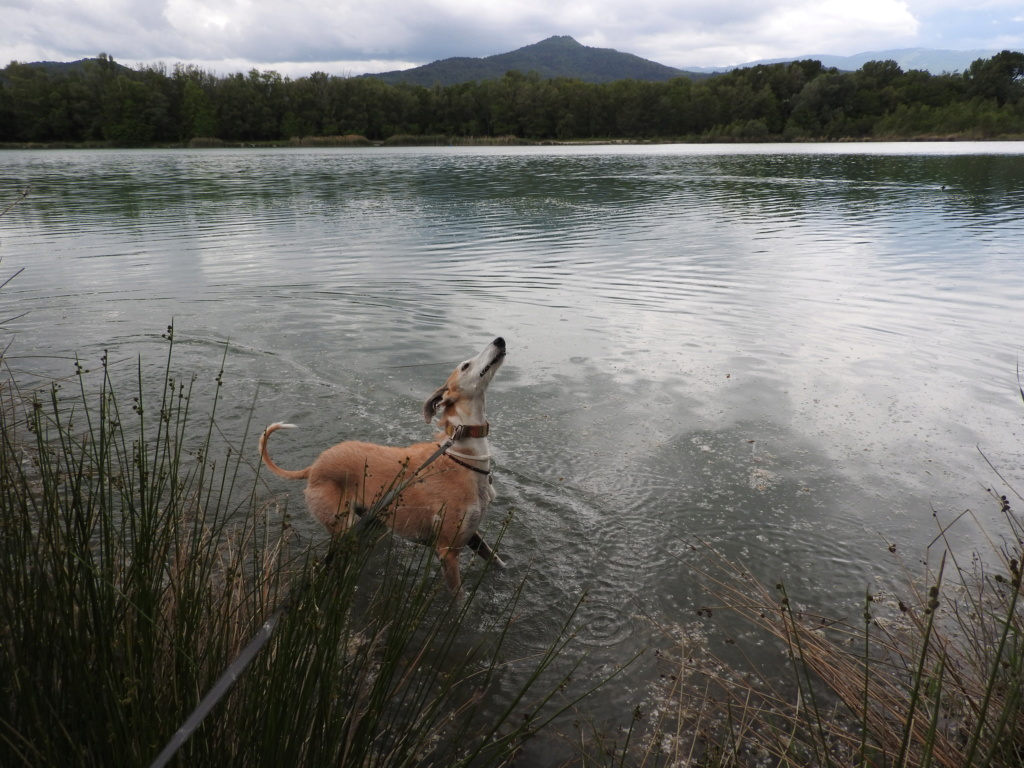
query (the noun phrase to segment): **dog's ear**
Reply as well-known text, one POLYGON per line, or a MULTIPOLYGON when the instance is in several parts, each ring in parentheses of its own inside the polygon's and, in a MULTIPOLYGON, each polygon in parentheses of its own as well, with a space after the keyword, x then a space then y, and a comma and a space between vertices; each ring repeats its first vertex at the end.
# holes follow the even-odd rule
POLYGON ((426 423, 431 423, 434 417, 436 410, 442 401, 448 390, 446 386, 442 386, 429 397, 425 402, 423 406, 423 415, 426 423))

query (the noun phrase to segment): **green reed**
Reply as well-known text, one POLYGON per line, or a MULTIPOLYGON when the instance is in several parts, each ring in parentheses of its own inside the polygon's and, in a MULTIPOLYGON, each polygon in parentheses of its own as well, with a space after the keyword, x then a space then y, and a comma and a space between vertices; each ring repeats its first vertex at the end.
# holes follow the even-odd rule
POLYGON ((527 145, 535 143, 512 135, 500 136, 460 136, 444 134, 413 135, 407 134, 396 134, 384 140, 383 146, 514 146, 527 145))
POLYGON ((173 759, 171 765, 486 765, 506 762, 520 744, 566 705, 557 697, 566 674, 553 671, 571 642, 571 615, 547 652, 529 659, 504 659, 502 646, 515 615, 519 589, 504 606, 477 607, 474 594, 489 574, 475 562, 466 579, 466 600, 456 601, 445 591, 428 548, 397 543, 390 535, 350 535, 335 540, 330 561, 297 544, 282 503, 260 491, 254 437, 247 423, 241 435, 225 439, 216 419, 224 381, 224 369, 211 381, 175 374, 173 328, 167 328, 167 359, 158 375, 148 377, 140 363, 126 384, 105 358, 93 373, 77 363, 74 375, 41 391, 23 391, 9 370, 0 383, 0 765, 148 766, 271 613, 289 596, 292 601, 270 641, 173 759))
POLYGON ((739 647, 742 663, 725 661, 709 649, 706 638, 680 640, 679 627, 661 626, 671 643, 658 659, 672 673, 658 706, 661 714, 630 764, 641 766, 688 764, 706 766, 806 766, 853 765, 868 768, 904 766, 1016 766, 1024 762, 1024 612, 1021 608, 1021 573, 1024 560, 1024 526, 1005 497, 993 494, 1002 512, 1003 534, 987 559, 973 552, 970 563, 960 562, 947 536, 951 524, 941 528, 933 547, 941 545, 936 572, 917 575, 904 566, 905 594, 867 593, 861 621, 830 618, 797 606, 783 584, 777 584, 775 595, 742 566, 703 542, 694 546, 696 561, 687 563, 716 603, 701 610, 708 618, 725 613, 737 615, 778 643, 790 661, 789 675, 775 669, 765 671, 739 647))
POLYGON ((364 136, 356 134, 346 134, 347 135, 311 136, 295 137, 289 140, 288 145, 300 147, 347 147, 372 146, 372 142, 364 136))

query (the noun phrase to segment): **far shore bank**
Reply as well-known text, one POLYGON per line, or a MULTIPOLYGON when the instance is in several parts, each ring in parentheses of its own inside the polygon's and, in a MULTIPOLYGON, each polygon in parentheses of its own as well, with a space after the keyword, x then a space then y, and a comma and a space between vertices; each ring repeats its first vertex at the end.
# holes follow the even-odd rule
POLYGON ((673 137, 646 139, 601 138, 565 140, 550 139, 532 140, 509 136, 489 137, 397 136, 381 141, 372 141, 361 136, 307 137, 273 141, 226 141, 215 139, 193 139, 189 141, 172 143, 167 142, 127 145, 104 141, 86 142, 0 142, 0 150, 68 150, 183 149, 256 149, 279 148, 426 147, 435 146, 615 146, 685 144, 738 144, 783 145, 806 144, 964 142, 992 141, 999 142, 1024 142, 1024 135, 981 136, 977 135, 926 135, 896 136, 786 139, 781 137, 760 140, 717 136, 673 137))

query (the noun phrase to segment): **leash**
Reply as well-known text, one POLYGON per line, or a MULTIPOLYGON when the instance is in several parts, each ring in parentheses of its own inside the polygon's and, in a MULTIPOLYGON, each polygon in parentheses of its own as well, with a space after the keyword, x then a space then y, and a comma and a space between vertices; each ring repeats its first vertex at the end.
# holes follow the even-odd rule
POLYGON ((449 436, 439 447, 405 482, 395 486, 378 502, 373 504, 370 509, 357 521, 352 530, 358 531, 368 526, 372 526, 380 515, 416 478, 419 474, 443 454, 457 439, 453 436, 449 436))
MULTIPOLYGON (((150 766, 150 768, 164 768, 221 699, 231 688, 272 635, 280 620, 297 602, 296 598, 308 588, 312 577, 307 576, 302 583, 290 590, 279 606, 263 624, 253 638, 221 676, 150 766)), ((415 480, 418 475, 443 454, 463 434, 460 425, 418 469, 404 482, 396 485, 379 501, 373 504, 350 530, 357 533, 376 523, 383 511, 415 480)), ((333 545, 324 558, 323 566, 328 566, 334 557, 333 545)))
POLYGON ((308 579, 301 586, 301 590, 294 590, 290 592, 271 616, 261 627, 256 635, 227 669, 168 743, 163 750, 151 764, 151 768, 162 768, 168 764, 178 750, 188 739, 219 701, 235 683, 245 669, 270 638, 280 619, 291 607, 298 592, 303 591, 308 584, 308 579))

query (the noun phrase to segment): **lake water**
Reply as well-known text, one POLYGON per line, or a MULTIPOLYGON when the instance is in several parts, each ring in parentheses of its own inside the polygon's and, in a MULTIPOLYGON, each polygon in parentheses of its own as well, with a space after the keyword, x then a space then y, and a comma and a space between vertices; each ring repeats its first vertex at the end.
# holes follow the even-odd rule
MULTIPOLYGON (((501 551, 512 567, 488 580, 497 600, 530 574, 512 647, 528 651, 588 589, 579 641, 600 665, 661 641, 651 620, 689 626, 706 599, 679 560, 695 536, 712 542, 772 583, 781 577, 809 605, 855 604, 867 588, 890 583, 892 542, 913 564, 937 533, 936 523, 970 508, 997 533, 998 510, 984 490, 998 481, 978 446, 1011 482, 1024 489, 1024 409, 1016 376, 1024 338, 1024 145, 959 143, 802 146, 674 146, 313 150, 0 152, 0 204, 31 184, 31 195, 0 220, 0 280, 25 270, 0 291, 0 318, 28 313, 2 326, 12 366, 31 375, 71 374, 73 353, 94 367, 107 347, 129 373, 138 354, 155 371, 164 361, 166 324, 175 321, 178 365, 211 380, 230 339, 221 426, 240 435, 255 395, 257 425, 285 419, 305 427, 278 443, 278 462, 303 466, 328 444, 347 438, 396 443, 429 439, 419 407, 454 365, 502 334, 510 353, 488 396, 499 497, 486 520, 491 531, 514 509, 501 551)), ((608 699, 643 693, 647 668, 641 665, 615 683, 608 699)), ((983 541, 976 525, 962 520, 953 537, 968 547, 983 541)), ((269 486, 301 506, 301 487, 274 480, 269 486)), ((298 528, 313 541, 323 534, 297 514, 298 528)))

